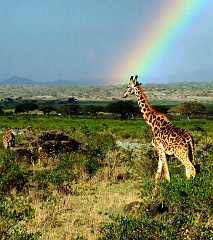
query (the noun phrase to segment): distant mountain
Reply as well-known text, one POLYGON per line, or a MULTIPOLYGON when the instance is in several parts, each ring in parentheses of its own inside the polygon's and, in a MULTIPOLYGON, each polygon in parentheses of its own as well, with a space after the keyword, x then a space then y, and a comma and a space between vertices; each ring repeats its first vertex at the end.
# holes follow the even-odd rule
POLYGON ((51 85, 66 85, 83 86, 89 86, 93 85, 94 86, 98 86, 103 85, 101 86, 107 85, 105 84, 109 82, 109 79, 91 79, 85 80, 81 79, 75 80, 67 80, 59 79, 61 80, 57 80, 52 82, 45 83, 51 85))
POLYGON ((54 81, 42 82, 37 82, 30 79, 25 78, 16 76, 14 76, 12 77, 2 81, 0 81, 0 85, 15 85, 19 84, 34 85, 60 85, 74 85, 78 86, 85 85, 92 85, 87 83, 93 83, 93 81, 76 80, 74 81, 62 80, 62 79, 54 81))
POLYGON ((71 85, 72 84, 71 81, 69 81, 60 79, 52 82, 48 82, 47 84, 52 85, 71 85))
POLYGON ((12 76, 12 77, 2 81, 0 81, 1 86, 2 85, 10 85, 25 84, 30 85, 30 84, 34 85, 32 84, 37 84, 36 82, 30 79, 25 78, 16 76, 12 76))
MULTIPOLYGON (((0 85, 15 85, 19 84, 36 85, 59 85, 57 86, 64 85, 85 86, 100 86, 109 85, 109 83, 117 83, 119 79, 109 79, 105 78, 99 79, 90 79, 66 80, 60 79, 60 80, 45 82, 37 82, 26 78, 15 76, 12 77, 2 81, 0 81, 0 85)), ((150 83, 165 84, 169 83, 188 82, 212 82, 213 80, 213 70, 210 70, 200 69, 195 71, 189 72, 182 72, 174 74, 174 75, 162 77, 155 77, 151 78, 143 79, 143 76, 139 76, 139 79, 143 82, 150 83)), ((127 82, 129 77, 128 75, 126 79, 120 79, 120 82, 127 82)))

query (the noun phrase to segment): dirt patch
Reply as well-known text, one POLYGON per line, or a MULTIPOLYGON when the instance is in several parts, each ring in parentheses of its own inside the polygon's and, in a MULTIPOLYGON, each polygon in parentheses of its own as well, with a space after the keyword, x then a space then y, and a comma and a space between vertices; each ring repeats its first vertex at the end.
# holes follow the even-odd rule
POLYGON ((28 130, 24 135, 25 142, 24 142, 19 145, 14 149, 17 154, 17 158, 20 160, 21 158, 29 163, 36 163, 39 159, 54 158, 61 152, 67 151, 65 152, 77 151, 80 145, 81 144, 74 139, 61 132, 53 131, 46 131, 38 133, 35 133, 30 135, 28 130))

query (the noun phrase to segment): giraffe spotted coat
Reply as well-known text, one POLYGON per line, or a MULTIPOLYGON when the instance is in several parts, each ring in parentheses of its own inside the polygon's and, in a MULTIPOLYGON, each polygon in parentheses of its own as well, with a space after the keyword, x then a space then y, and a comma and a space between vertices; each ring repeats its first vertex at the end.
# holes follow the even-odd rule
POLYGON ((176 158, 180 160, 185 167, 186 171, 186 175, 189 180, 190 176, 195 177, 196 171, 192 163, 194 160, 194 143, 192 138, 189 133, 185 130, 175 126, 169 121, 166 115, 155 110, 151 105, 142 89, 141 84, 137 80, 138 76, 133 77, 131 75, 130 81, 123 95, 124 98, 132 94, 135 94, 138 101, 138 105, 145 120, 152 130, 153 134, 152 144, 155 148, 159 156, 158 167, 156 175, 156 181, 160 180, 163 169, 166 179, 170 180, 170 174, 167 161, 167 155, 175 155, 176 158))
POLYGON ((3 144, 3 145, 5 149, 14 147, 15 145, 15 137, 13 133, 12 134, 11 129, 9 126, 8 128, 5 132, 2 138, 3 144))

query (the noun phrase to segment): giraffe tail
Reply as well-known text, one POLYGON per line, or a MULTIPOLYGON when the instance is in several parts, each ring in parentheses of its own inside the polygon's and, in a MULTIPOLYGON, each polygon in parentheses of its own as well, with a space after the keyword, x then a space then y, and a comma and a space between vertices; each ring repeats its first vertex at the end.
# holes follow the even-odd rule
POLYGON ((188 144, 189 146, 189 158, 194 167, 195 171, 195 174, 200 173, 201 169, 200 171, 200 164, 195 164, 195 160, 194 155, 195 152, 194 147, 194 143, 192 138, 192 141, 188 144))
POLYGON ((195 161, 194 156, 195 151, 194 148, 194 142, 192 141, 190 141, 189 145, 188 143, 189 151, 189 158, 192 163, 194 163, 194 159, 195 161))

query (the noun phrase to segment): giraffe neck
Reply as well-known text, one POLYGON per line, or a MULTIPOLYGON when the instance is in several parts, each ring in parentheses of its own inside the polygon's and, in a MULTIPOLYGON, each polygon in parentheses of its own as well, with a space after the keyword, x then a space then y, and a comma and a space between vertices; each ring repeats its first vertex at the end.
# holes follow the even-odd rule
POLYGON ((150 104, 147 98, 140 85, 139 85, 135 87, 135 94, 138 101, 138 104, 142 114, 144 118, 144 119, 151 128, 154 133, 154 127, 160 123, 160 120, 167 121, 168 121, 168 118, 163 114, 156 111, 150 104))

